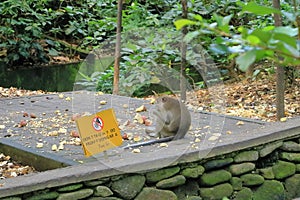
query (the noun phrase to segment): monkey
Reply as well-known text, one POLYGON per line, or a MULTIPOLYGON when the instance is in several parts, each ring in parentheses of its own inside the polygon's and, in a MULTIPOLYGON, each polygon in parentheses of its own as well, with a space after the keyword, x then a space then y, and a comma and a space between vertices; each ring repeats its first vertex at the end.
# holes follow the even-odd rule
POLYGON ((171 136, 174 136, 173 140, 175 140, 182 139, 188 131, 191 124, 191 117, 190 113, 184 104, 178 100, 174 98, 164 96, 157 99, 157 107, 155 111, 153 113, 156 117, 156 124, 155 131, 157 135, 159 138, 163 138, 171 136))
MULTIPOLYGON (((174 98, 166 96, 162 96, 156 100, 157 104, 155 111, 153 113, 156 118, 156 124, 154 132, 155 136, 161 139, 151 140, 147 141, 127 146, 124 148, 130 148, 142 146, 145 146, 156 143, 168 142, 172 140, 176 140, 184 138, 190 127, 191 123, 191 117, 190 113, 184 104, 178 100, 174 98)), ((146 129, 146 133, 150 134, 154 130, 146 129)))

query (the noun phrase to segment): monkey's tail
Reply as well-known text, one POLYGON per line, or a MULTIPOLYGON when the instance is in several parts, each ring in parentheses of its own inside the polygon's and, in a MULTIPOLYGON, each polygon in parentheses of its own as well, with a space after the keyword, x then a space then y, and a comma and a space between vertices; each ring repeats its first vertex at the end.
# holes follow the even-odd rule
POLYGON ((143 142, 137 143, 125 146, 124 148, 123 146, 123 149, 127 149, 139 147, 144 146, 146 146, 158 143, 168 142, 173 140, 174 136, 170 136, 168 137, 157 139, 150 140, 143 142))

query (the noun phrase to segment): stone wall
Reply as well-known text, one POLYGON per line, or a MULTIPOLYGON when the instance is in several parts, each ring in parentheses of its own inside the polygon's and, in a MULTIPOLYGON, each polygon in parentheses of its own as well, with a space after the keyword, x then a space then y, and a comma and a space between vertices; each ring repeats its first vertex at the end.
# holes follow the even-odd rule
POLYGON ((139 172, 127 174, 122 174, 99 179, 81 181, 71 184, 48 188, 44 190, 34 191, 16 196, 0 199, 20 200, 18 199, 37 200, 49 199, 68 200, 80 199, 97 200, 119 200, 124 199, 128 200, 132 199, 139 200, 167 200, 186 199, 190 200, 211 199, 260 200, 275 200, 292 199, 300 196, 300 138, 283 141, 277 141, 267 144, 232 153, 194 162, 184 163, 153 171, 139 172))

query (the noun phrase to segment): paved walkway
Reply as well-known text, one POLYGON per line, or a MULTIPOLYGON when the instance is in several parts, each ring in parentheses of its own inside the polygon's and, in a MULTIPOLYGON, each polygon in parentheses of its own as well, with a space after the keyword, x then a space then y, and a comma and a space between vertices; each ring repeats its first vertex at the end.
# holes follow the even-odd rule
MULTIPOLYGON (((133 159, 139 159, 143 160, 149 156, 157 156, 162 155, 166 156, 169 154, 180 156, 184 153, 195 152, 202 152, 200 157, 204 157, 209 154, 212 156, 219 153, 213 151, 214 147, 221 146, 228 148, 228 152, 233 151, 234 144, 241 141, 252 141, 253 138, 258 138, 270 132, 264 130, 272 128, 272 123, 266 123, 254 120, 199 112, 192 112, 192 129, 191 134, 188 134, 185 139, 169 143, 167 147, 162 147, 157 144, 153 146, 142 147, 140 153, 132 153, 132 150, 119 147, 108 151, 88 158, 84 156, 83 151, 81 146, 76 145, 76 139, 70 136, 71 130, 76 130, 75 122, 71 120, 74 113, 82 113, 87 112, 91 114, 95 113, 102 109, 114 108, 117 117, 120 124, 124 124, 128 120, 132 121, 136 113, 135 109, 144 104, 148 110, 142 114, 151 117, 151 113, 153 106, 146 100, 110 95, 97 95, 93 93, 85 92, 63 93, 63 97, 56 94, 7 99, 0 99, 0 110, 1 114, 0 119, 0 142, 20 148, 32 152, 55 159, 60 160, 68 164, 74 165, 91 161, 100 160, 106 163, 113 163, 117 160, 127 162, 133 159), (53 144, 59 145, 61 141, 65 141, 64 149, 54 152, 51 148, 53 144), (25 120, 28 122, 27 126, 19 127, 20 120, 25 120), (34 114, 37 118, 24 117, 24 113, 34 114), (36 143, 43 143, 43 147, 38 148, 36 143), (106 105, 100 105, 99 101, 106 101, 106 105), (58 135, 51 135, 54 131, 58 131, 58 135)), ((144 131, 145 125, 137 125, 133 127, 127 126, 121 131, 127 133, 139 134, 142 138, 146 138, 144 131)), ((122 146, 124 146, 133 141, 124 141, 122 146)), ((296 123, 300 124, 300 117, 296 123)))

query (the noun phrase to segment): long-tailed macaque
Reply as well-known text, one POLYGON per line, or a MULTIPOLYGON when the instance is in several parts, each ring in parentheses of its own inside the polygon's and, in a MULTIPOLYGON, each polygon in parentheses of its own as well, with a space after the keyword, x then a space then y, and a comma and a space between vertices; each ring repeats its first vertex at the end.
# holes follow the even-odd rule
MULTIPOLYGON (((184 104, 178 100, 174 98, 164 96, 157 99, 157 105, 156 109, 153 113, 156 118, 156 124, 154 132, 155 136, 161 138, 156 140, 151 140, 135 144, 128 146, 124 148, 131 148, 135 147, 144 146, 156 143, 160 143, 180 139, 184 137, 188 131, 191 124, 191 117, 190 113, 184 104)), ((150 133, 154 130, 147 129, 145 133, 150 133)))
POLYGON ((191 124, 191 117, 190 113, 184 104, 178 100, 174 98, 164 96, 157 99, 157 108, 153 113, 156 117, 156 126, 155 131, 157 135, 159 138, 163 138, 171 136, 174 136, 173 140, 175 140, 183 138, 188 131, 191 124))

